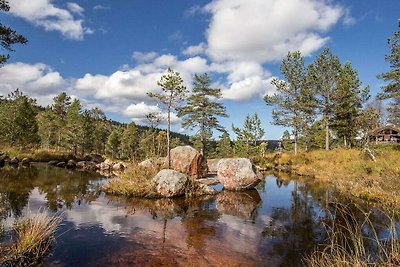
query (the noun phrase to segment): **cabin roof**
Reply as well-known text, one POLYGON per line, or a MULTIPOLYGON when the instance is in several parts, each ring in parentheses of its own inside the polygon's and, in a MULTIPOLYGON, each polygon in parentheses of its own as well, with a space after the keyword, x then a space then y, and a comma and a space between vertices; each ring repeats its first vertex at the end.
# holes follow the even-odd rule
POLYGON ((389 125, 382 126, 375 129, 369 132, 368 135, 374 135, 380 133, 381 131, 388 130, 392 130, 398 132, 399 135, 400 133, 400 128, 393 124, 387 124, 389 125))

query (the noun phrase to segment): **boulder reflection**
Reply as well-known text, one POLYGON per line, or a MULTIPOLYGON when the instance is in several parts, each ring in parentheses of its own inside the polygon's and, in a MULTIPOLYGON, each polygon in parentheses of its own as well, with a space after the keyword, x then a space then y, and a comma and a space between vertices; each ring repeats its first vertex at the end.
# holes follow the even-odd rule
POLYGON ((225 190, 218 194, 216 198, 216 204, 217 210, 223 214, 234 216, 242 219, 249 220, 255 220, 257 213, 258 208, 261 206, 261 199, 259 194, 257 190, 253 189, 253 190, 240 191, 236 192, 230 191, 225 190))

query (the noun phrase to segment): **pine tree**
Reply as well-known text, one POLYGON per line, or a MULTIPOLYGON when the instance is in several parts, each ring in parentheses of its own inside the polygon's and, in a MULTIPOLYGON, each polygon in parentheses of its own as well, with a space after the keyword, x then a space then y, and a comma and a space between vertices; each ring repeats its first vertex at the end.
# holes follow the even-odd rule
MULTIPOLYGON (((18 43, 22 44, 26 44, 28 41, 25 37, 20 34, 18 34, 15 30, 0 23, 0 35, 1 43, 0 43, 4 51, 5 50, 10 51, 14 51, 12 48, 13 45, 18 43)), ((0 0, 0 11, 7 12, 10 10, 10 7, 7 0, 0 0)), ((9 54, 0 54, 0 65, 4 64, 9 58, 9 54)))
POLYGON ((221 135, 217 145, 217 152, 220 158, 221 157, 231 157, 233 153, 232 148, 232 143, 229 135, 227 132, 223 132, 222 135, 221 135))
POLYGON ((352 142, 358 133, 358 129, 357 120, 363 105, 369 98, 369 87, 362 88, 358 76, 357 72, 348 61, 344 66, 341 67, 337 82, 337 88, 332 95, 332 99, 334 104, 332 109, 333 111, 333 116, 332 127, 336 132, 339 138, 343 139, 345 147, 352 144, 352 142))
POLYGON ((35 119, 37 113, 35 100, 32 99, 24 95, 17 89, 17 90, 9 94, 5 100, 1 101, 0 108, 0 123, 1 141, 9 145, 16 146, 16 145, 23 146, 30 144, 35 144, 39 141, 37 120, 35 119))
POLYGON ((82 144, 82 136, 81 138, 82 130, 82 126, 81 105, 79 99, 74 99, 70 106, 69 106, 68 110, 66 114, 65 140, 66 141, 65 146, 71 150, 77 156, 79 146, 82 144))
POLYGON ((385 60, 390 63, 391 70, 381 74, 377 76, 382 79, 386 82, 388 82, 388 84, 382 87, 383 91, 379 96, 382 99, 391 99, 391 101, 388 105, 388 121, 397 125, 400 126, 400 19, 398 23, 399 30, 395 32, 393 36, 388 41, 391 51, 390 55, 386 55, 385 60))
POLYGON ((121 148, 123 152, 124 156, 128 157, 130 159, 135 160, 135 159, 138 155, 139 149, 138 151, 139 139, 139 133, 136 125, 133 121, 127 125, 127 126, 122 135, 121 140, 121 148))
POLYGON ((247 114, 243 127, 244 128, 240 128, 236 127, 232 124, 232 128, 233 132, 237 135, 237 141, 235 144, 236 153, 241 154, 239 155, 247 156, 253 152, 250 146, 256 146, 258 141, 264 136, 265 132, 261 126, 261 122, 259 118, 257 113, 255 113, 251 117, 250 114, 247 114))
POLYGON ((171 122, 171 112, 179 107, 179 103, 183 101, 186 93, 186 88, 183 84, 183 81, 179 73, 175 71, 168 67, 167 73, 161 77, 157 84, 161 87, 162 91, 161 93, 147 93, 150 97, 158 99, 161 103, 165 105, 167 109, 167 156, 168 168, 172 167, 171 166, 170 149, 171 138, 170 134, 171 122))
POLYGON ((120 157, 121 145, 121 140, 123 132, 121 128, 118 127, 114 129, 108 137, 106 146, 106 150, 110 153, 112 158, 116 158, 120 157))
POLYGON ((306 69, 304 63, 304 59, 299 51, 294 52, 289 52, 286 58, 282 62, 280 69, 286 80, 273 79, 271 83, 276 87, 277 93, 272 96, 265 96, 264 99, 267 104, 274 106, 273 115, 273 124, 289 127, 293 128, 294 140, 294 147, 295 153, 297 156, 298 148, 298 141, 300 133, 307 125, 308 117, 312 118, 315 106, 315 99, 312 92, 309 87, 306 86, 306 69))
POLYGON ((48 150, 51 147, 57 144, 58 138, 58 136, 60 129, 56 122, 57 118, 54 113, 51 109, 46 109, 46 110, 38 114, 36 118, 38 123, 38 133, 40 137, 42 147, 48 150))
POLYGON ((333 55, 329 48, 325 48, 321 54, 316 58, 315 62, 308 66, 307 81, 307 85, 312 91, 316 93, 317 97, 317 101, 318 107, 322 116, 325 129, 325 149, 329 151, 330 145, 330 137, 331 123, 333 115, 333 105, 332 96, 337 87, 337 83, 338 77, 340 73, 340 64, 339 60, 337 56, 333 55))
POLYGON ((203 75, 195 75, 193 85, 192 94, 188 97, 186 105, 180 108, 179 111, 178 116, 183 117, 183 127, 193 129, 198 128, 197 136, 201 143, 201 154, 206 155, 206 146, 207 142, 212 136, 213 128, 221 132, 225 130, 220 124, 217 117, 227 117, 225 107, 218 101, 222 96, 221 89, 213 88, 210 87, 211 81, 207 73, 203 75))

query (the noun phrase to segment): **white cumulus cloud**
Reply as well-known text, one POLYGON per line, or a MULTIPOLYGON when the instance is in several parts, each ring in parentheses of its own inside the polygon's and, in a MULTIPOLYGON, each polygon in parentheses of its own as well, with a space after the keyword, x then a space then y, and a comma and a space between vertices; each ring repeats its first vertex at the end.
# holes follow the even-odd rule
POLYGON ((306 56, 322 47, 329 39, 323 34, 339 21, 344 12, 343 8, 326 0, 254 0, 215 0, 204 7, 205 11, 211 14, 211 21, 206 32, 207 40, 207 52, 211 58, 218 61, 233 60, 250 60, 263 63, 282 59, 290 51, 299 50, 306 56))
POLYGON ((52 98, 57 92, 66 88, 67 83, 59 72, 54 71, 48 66, 42 63, 30 64, 18 62, 4 65, 0 70, 0 93, 4 96, 18 88, 21 91, 29 95, 29 96, 38 98, 39 104, 47 105, 52 98))
POLYGON ((16 16, 20 17, 33 24, 42 27, 47 31, 57 31, 67 38, 77 40, 82 40, 85 34, 89 34, 94 33, 92 29, 83 26, 84 21, 82 17, 84 9, 76 3, 71 2, 67 3, 67 10, 54 5, 51 0, 9 0, 10 8, 10 13, 16 16), (74 14, 80 17, 81 18, 76 18, 74 14))

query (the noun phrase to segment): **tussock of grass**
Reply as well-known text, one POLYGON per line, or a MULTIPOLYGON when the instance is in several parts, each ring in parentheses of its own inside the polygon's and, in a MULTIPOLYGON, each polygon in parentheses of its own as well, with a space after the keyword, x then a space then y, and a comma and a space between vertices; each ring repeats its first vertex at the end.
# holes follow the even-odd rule
POLYGON ((385 215, 388 222, 386 226, 390 233, 388 237, 383 239, 379 237, 378 233, 374 225, 370 219, 370 213, 365 213, 360 209, 365 219, 359 220, 347 205, 335 204, 336 208, 333 214, 333 218, 332 223, 325 225, 328 236, 326 244, 320 246, 310 255, 305 258, 305 262, 309 267, 320 266, 346 267, 355 266, 400 266, 400 246, 397 237, 395 222, 393 218, 385 215))
POLYGON ((0 247, 0 266, 36 266, 49 251, 51 245, 54 240, 54 234, 58 226, 62 219, 60 215, 51 216, 44 212, 39 212, 38 214, 29 216, 16 222, 13 229, 13 239, 10 244, 2 245, 0 247))
POLYGON ((131 165, 122 175, 122 176, 109 181, 103 188, 106 193, 128 197, 149 197, 157 195, 156 191, 155 186, 152 180, 154 176, 158 173, 159 169, 157 168, 147 168, 136 165, 131 165))

